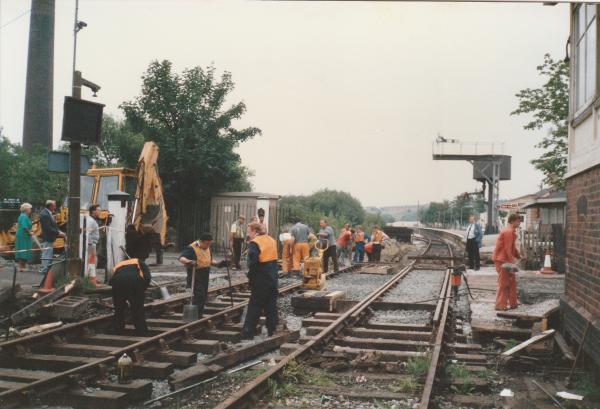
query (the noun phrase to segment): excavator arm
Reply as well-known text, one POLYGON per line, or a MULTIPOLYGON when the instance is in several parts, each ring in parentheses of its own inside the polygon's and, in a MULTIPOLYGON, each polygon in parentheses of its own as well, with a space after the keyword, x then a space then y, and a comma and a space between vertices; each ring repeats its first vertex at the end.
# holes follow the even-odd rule
POLYGON ((153 142, 146 142, 140 155, 136 171, 137 185, 134 206, 131 221, 135 226, 137 231, 143 234, 150 234, 154 233, 160 237, 161 246, 165 246, 167 223, 168 218, 163 195, 163 187, 158 173, 157 162, 159 151, 158 146, 153 142))

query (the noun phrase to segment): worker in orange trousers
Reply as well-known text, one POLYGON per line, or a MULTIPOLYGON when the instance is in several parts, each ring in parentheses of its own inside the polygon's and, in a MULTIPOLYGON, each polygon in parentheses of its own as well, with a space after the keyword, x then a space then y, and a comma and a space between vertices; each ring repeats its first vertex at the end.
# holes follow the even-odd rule
POLYGON ((505 263, 514 264, 521 256, 516 246, 517 230, 521 222, 520 217, 516 214, 511 214, 508 219, 508 226, 502 230, 498 237, 492 258, 495 264, 496 270, 498 274, 498 280, 495 309, 498 310, 505 310, 509 308, 513 309, 518 307, 516 280, 515 274, 509 269, 502 268, 505 263))

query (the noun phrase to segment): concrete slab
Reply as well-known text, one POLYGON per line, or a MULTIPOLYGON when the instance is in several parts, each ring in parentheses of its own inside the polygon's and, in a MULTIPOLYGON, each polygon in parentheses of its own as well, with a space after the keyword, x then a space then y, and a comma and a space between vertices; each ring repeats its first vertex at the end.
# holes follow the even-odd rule
MULTIPOLYGON (((488 331, 493 332, 497 330, 498 334, 510 335, 513 328, 513 319, 498 317, 495 308, 495 302, 497 283, 497 274, 493 266, 485 266, 478 271, 468 270, 466 275, 474 300, 470 300, 471 318, 471 323, 474 333, 477 328, 484 328, 488 331)), ((530 271, 517 272, 517 287, 520 306, 511 312, 526 314, 535 314, 542 307, 557 300, 564 291, 564 275, 543 275, 530 271)), ((520 331, 515 331, 516 335, 520 331)))

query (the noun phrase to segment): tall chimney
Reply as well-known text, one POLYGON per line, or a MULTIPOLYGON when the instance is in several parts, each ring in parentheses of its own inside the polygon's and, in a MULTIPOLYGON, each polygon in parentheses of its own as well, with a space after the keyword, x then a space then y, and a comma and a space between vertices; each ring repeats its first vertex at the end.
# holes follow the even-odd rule
POLYGON ((51 149, 53 140, 52 136, 53 126, 53 80, 54 46, 55 0, 32 0, 31 7, 26 87, 23 136, 22 146, 29 150, 35 145, 39 144, 51 149))

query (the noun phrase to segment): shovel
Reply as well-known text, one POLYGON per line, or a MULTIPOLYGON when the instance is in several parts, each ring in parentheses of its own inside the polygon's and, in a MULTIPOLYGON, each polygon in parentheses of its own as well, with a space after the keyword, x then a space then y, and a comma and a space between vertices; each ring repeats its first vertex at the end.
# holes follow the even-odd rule
POLYGON ((193 295, 195 284, 196 267, 194 264, 192 271, 192 283, 191 281, 192 294, 190 299, 190 303, 183 306, 183 322, 190 322, 198 320, 198 310, 197 306, 193 303, 194 293, 193 295))
MULTIPOLYGON (((151 284, 155 285, 154 286, 159 288, 160 293, 163 300, 167 300, 171 297, 167 288, 163 286, 161 286, 155 281, 151 279, 151 284)), ((128 254, 123 246, 119 246, 121 250, 128 259, 132 259, 131 258, 128 254)))

